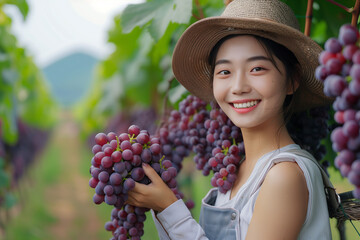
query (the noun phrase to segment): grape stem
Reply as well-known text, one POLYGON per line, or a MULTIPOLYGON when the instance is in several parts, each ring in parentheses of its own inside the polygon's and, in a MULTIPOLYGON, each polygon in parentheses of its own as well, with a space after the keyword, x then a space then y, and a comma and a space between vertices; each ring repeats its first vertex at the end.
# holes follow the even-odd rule
POLYGON ((224 146, 221 152, 225 155, 227 155, 229 150, 229 148, 224 148, 224 146))
POLYGON ((161 159, 159 161, 160 167, 163 169, 165 169, 165 167, 163 167, 162 162, 164 160, 165 156, 164 154, 161 159))
POLYGON ((305 26, 304 35, 309 36, 310 36, 311 26, 312 19, 313 5, 313 0, 308 0, 306 15, 305 26))
POLYGON ((122 149, 120 147, 120 142, 118 136, 116 136, 117 144, 116 152, 117 151, 123 152, 122 151, 122 149))
POLYGON ((133 140, 136 139, 135 134, 132 135, 132 136, 129 134, 128 134, 130 139, 130 143, 132 144, 136 141, 133 140))

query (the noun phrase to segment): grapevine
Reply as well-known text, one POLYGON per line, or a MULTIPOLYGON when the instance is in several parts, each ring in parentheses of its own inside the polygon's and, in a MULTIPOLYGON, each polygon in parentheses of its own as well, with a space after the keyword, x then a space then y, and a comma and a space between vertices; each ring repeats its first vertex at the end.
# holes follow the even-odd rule
POLYGON ((18 200, 25 201, 20 197, 16 198, 13 192, 20 191, 18 187, 21 178, 25 176, 29 168, 34 162, 41 151, 45 146, 50 133, 49 129, 54 125, 56 118, 57 105, 52 97, 39 68, 35 64, 26 49, 19 46, 17 39, 12 33, 12 20, 3 10, 7 4, 14 4, 22 14, 25 20, 28 10, 28 6, 26 1, 17 2, 5 0, 0 5, 1 18, 0 23, 0 53, 1 57, 0 64, 0 135, 0 213, 0 234, 5 229, 5 225, 12 216, 8 210, 16 204, 18 200))

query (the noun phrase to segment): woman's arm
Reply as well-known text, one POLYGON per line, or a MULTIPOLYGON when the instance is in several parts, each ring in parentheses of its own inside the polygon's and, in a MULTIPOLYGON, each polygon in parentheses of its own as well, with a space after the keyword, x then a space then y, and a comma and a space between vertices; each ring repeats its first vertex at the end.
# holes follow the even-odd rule
POLYGON ((267 174, 259 192, 259 195, 256 201, 252 218, 247 233, 246 240, 264 239, 273 240, 283 239, 284 240, 295 240, 300 232, 306 218, 308 202, 308 191, 306 181, 303 173, 297 163, 289 162, 283 162, 273 166, 267 174))

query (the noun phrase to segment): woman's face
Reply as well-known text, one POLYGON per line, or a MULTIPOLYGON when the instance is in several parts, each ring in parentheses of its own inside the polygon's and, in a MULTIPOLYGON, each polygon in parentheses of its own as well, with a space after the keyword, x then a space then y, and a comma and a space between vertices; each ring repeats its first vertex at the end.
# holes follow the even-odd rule
POLYGON ((287 94, 293 93, 286 83, 286 74, 284 65, 274 56, 278 69, 274 66, 265 50, 255 38, 251 36, 237 36, 227 40, 220 46, 215 63, 213 82, 213 91, 215 98, 219 105, 236 126, 243 128, 266 127, 280 127, 283 123, 283 116, 282 112, 284 100, 287 94))

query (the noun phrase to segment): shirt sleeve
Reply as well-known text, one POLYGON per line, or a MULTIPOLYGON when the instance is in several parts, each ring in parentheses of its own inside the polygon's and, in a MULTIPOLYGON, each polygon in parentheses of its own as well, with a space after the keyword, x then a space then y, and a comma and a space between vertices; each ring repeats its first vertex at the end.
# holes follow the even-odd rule
POLYGON ((158 232, 159 238, 161 240, 172 240, 169 237, 168 233, 165 230, 157 218, 155 213, 152 209, 150 210, 153 218, 153 220, 155 224, 156 228, 158 232))
POLYGON ((191 215, 190 211, 186 206, 183 200, 179 199, 161 212, 156 215, 152 212, 153 218, 159 234, 160 240, 181 240, 185 239, 204 240, 208 239, 205 235, 204 231, 191 215))

